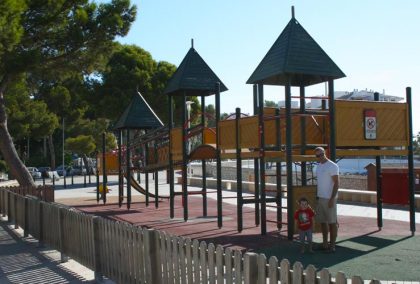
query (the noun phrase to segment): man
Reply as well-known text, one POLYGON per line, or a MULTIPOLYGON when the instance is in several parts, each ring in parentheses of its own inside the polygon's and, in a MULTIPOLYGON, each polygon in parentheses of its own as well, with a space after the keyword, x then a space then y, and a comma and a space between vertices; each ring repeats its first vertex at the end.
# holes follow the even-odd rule
POLYGON ((316 169, 317 183, 317 197, 318 201, 316 213, 317 214, 316 219, 321 225, 323 240, 323 249, 335 252, 335 245, 337 234, 337 203, 336 205, 339 183, 339 178, 338 180, 339 170, 338 165, 326 157, 324 148, 318 146, 315 150, 315 154, 319 161, 319 163, 316 169), (328 231, 330 234, 330 244, 328 247, 328 231))

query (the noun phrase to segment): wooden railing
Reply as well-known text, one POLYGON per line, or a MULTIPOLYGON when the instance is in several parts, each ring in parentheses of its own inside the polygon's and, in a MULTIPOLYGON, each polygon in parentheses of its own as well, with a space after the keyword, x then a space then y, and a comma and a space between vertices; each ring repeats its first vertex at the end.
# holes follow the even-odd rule
MULTIPOLYGON (((264 254, 247 253, 243 254, 238 250, 234 250, 201 242, 135 226, 127 223, 117 222, 79 212, 59 204, 44 202, 32 196, 23 196, 5 188, 0 188, 0 213, 8 217, 8 221, 24 229, 25 236, 30 234, 40 242, 61 252, 63 261, 70 257, 94 271, 96 280, 100 281, 103 276, 120 283, 253 283, 363 283, 362 279, 357 276, 349 279, 340 271, 334 278, 326 268, 318 272, 312 264, 305 269, 299 261, 292 265, 285 259, 279 262, 275 256, 267 260, 264 254)), ((370 283, 379 283, 377 280, 370 283)))

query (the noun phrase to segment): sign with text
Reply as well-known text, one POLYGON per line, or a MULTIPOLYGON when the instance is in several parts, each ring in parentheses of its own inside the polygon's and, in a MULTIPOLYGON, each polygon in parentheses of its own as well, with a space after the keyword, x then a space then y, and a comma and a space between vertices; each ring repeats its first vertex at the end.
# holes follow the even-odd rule
POLYGON ((365 139, 368 140, 375 140, 377 137, 377 127, 376 110, 366 109, 364 111, 364 117, 365 139))

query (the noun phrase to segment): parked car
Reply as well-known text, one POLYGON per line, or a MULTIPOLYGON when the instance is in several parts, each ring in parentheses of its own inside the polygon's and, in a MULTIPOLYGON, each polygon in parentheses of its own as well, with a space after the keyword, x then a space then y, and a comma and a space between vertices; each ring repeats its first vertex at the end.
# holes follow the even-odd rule
POLYGON ((84 175, 86 174, 86 170, 85 167, 80 166, 76 166, 72 168, 72 170, 70 174, 73 175, 84 175))
POLYGON ((67 173, 67 167, 66 167, 62 165, 61 165, 57 167, 56 170, 59 176, 65 176, 69 175, 67 173))
POLYGON ((27 167, 27 169, 31 175, 33 179, 39 179, 43 176, 41 176, 41 172, 35 167, 27 167))
POLYGON ((51 170, 51 168, 49 167, 39 167, 38 169, 41 173, 41 177, 45 178, 49 178, 49 173, 51 170))

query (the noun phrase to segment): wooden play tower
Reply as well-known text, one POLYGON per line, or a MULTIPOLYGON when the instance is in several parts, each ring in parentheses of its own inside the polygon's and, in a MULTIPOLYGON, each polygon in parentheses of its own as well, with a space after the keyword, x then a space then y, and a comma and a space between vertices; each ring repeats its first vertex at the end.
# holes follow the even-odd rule
MULTIPOLYGON (((255 224, 261 226, 261 234, 267 234, 267 222, 274 222, 278 229, 287 224, 287 238, 293 239, 294 227, 293 215, 298 197, 304 194, 315 203, 316 189, 313 176, 306 171, 315 162, 314 149, 319 146, 326 148, 329 158, 334 161, 344 157, 375 157, 377 174, 377 213, 378 227, 382 228, 381 157, 407 156, 410 226, 410 231, 415 232, 414 176, 412 135, 411 88, 406 89, 406 103, 380 102, 377 92, 373 101, 359 101, 339 100, 334 97, 334 80, 345 77, 345 75, 295 18, 292 7, 292 18, 250 77, 246 83, 253 84, 254 115, 244 117, 238 107, 234 119, 220 120, 220 94, 227 89, 194 48, 193 44, 166 87, 165 92, 169 97, 169 123, 167 127, 156 129, 127 142, 127 150, 143 149, 143 163, 136 169, 146 173, 167 169, 170 192, 170 217, 174 219, 175 213, 174 201, 176 196, 182 196, 183 217, 186 222, 189 218, 188 199, 191 194, 203 196, 203 216, 207 216, 206 160, 216 160, 217 198, 217 227, 223 227, 222 159, 236 159, 237 229, 243 231, 242 209, 245 204, 255 204, 255 224), (264 108, 264 85, 283 86, 285 106, 280 108, 264 108), (254 159, 254 194, 250 197, 244 197, 242 191, 242 163, 243 159, 254 159), (187 166, 191 160, 202 160, 202 189, 198 191, 188 191, 187 166), (198 125, 189 127, 186 102, 189 97, 201 97, 201 119, 198 125), (215 94, 216 127, 210 128, 205 123, 205 97, 215 94), (275 190, 266 188, 266 162, 276 163, 275 181, 277 185, 275 190), (313 97, 305 96, 305 88, 317 84, 327 84, 327 96, 313 97), (182 97, 182 121, 180 126, 174 125, 174 98, 178 96, 182 97), (175 191, 174 178, 174 169, 181 169, 182 177, 181 191, 175 191), (267 220, 267 207, 273 208, 276 212, 276 220, 267 220), (307 99, 320 100, 319 107, 307 107, 307 99), (299 178, 293 175, 293 164, 299 164, 301 170, 299 178), (300 108, 292 108, 292 99, 299 99, 300 108), (292 97, 292 88, 298 88, 299 95, 292 97), (282 208, 287 212, 287 220, 282 220, 282 208), (193 148, 188 145, 194 137, 193 148), (287 195, 286 204, 282 200, 287 195)), ((155 205, 157 208, 158 188, 156 183, 155 192, 155 205)), ((137 163, 127 162, 127 174, 131 171, 130 165, 137 163)), ((127 151, 127 161, 131 160, 127 151)))

